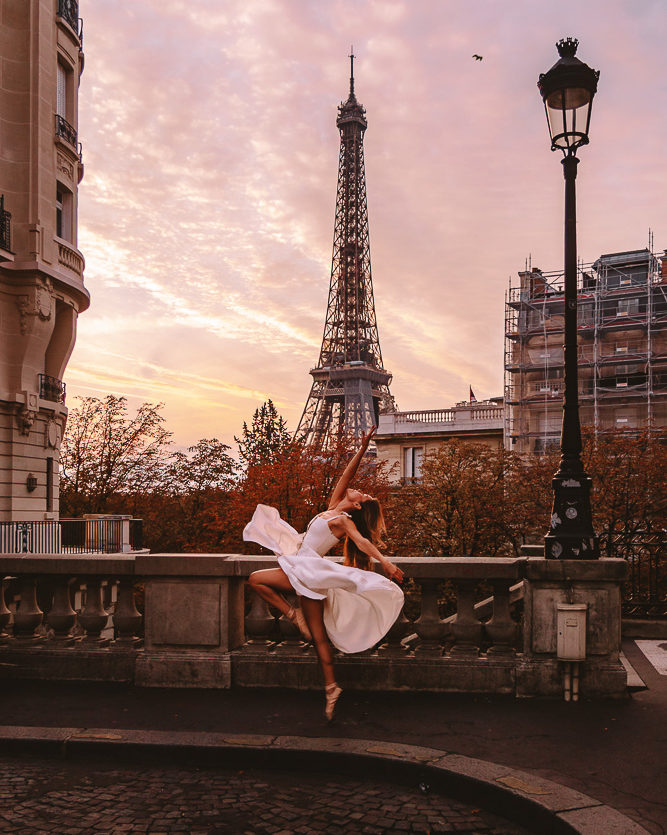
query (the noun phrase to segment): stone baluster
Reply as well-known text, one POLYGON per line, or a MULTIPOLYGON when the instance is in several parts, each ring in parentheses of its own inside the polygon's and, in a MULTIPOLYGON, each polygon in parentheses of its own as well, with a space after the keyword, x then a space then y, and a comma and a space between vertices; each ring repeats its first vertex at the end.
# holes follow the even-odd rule
POLYGON ((485 630, 492 643, 487 654, 492 655, 511 655, 515 654, 514 644, 516 640, 518 629, 511 617, 510 604, 510 594, 509 587, 511 580, 497 580, 493 582, 494 593, 492 618, 485 624, 485 630))
POLYGON ((397 619, 387 634, 384 642, 378 648, 378 654, 382 656, 398 657, 406 654, 407 650, 401 643, 402 639, 413 629, 413 624, 406 617, 402 609, 397 619))
MULTIPOLYGON (((275 651, 280 654, 292 654, 296 652, 302 652, 304 647, 304 642, 298 627, 294 624, 283 614, 278 621, 279 628, 282 639, 275 651)), ((285 595, 291 607, 296 605, 296 595, 285 595)))
POLYGON ((70 579, 65 576, 54 578, 54 588, 52 604, 46 618, 48 627, 54 631, 54 640, 61 643, 71 643, 74 639, 70 634, 76 622, 77 615, 71 604, 70 589, 70 579))
POLYGON ((0 581, 0 643, 6 643, 9 638, 8 634, 5 630, 5 628, 9 623, 11 619, 11 612, 6 604, 5 597, 5 581, 3 577, 0 581))
POLYGON ((440 619, 438 607, 438 593, 440 581, 436 579, 420 579, 414 578, 421 588, 421 609, 420 616, 414 623, 414 628, 420 638, 420 642, 415 649, 415 655, 422 656, 432 656, 437 657, 442 655, 442 643, 448 631, 447 625, 440 619))
POLYGON ((100 578, 92 577, 86 579, 86 592, 85 605, 79 616, 79 623, 84 629, 86 634, 80 645, 88 645, 103 646, 109 643, 109 639, 101 637, 101 633, 108 621, 108 614, 102 604, 102 584, 100 578))
POLYGON ((141 628, 142 616, 135 604, 134 577, 124 577, 119 580, 117 588, 117 597, 115 609, 112 620, 114 625, 116 637, 114 646, 118 648, 136 646, 141 643, 141 638, 137 635, 141 628))
POLYGON ((455 643, 451 650, 452 654, 457 655, 478 656, 482 635, 482 625, 474 612, 474 595, 477 582, 473 580, 456 580, 457 598, 457 613, 451 628, 455 643))
POLYGON ((32 641, 43 640, 43 636, 36 635, 37 628, 41 625, 43 618, 43 611, 38 607, 36 592, 37 592, 36 581, 34 577, 27 576, 22 579, 21 585, 20 600, 14 618, 14 637, 26 641, 32 641))
POLYGON ((244 649, 248 651, 265 652, 272 643, 271 635, 275 628, 276 621, 269 609, 267 602, 256 593, 250 592, 251 608, 245 619, 245 631, 247 639, 244 649))

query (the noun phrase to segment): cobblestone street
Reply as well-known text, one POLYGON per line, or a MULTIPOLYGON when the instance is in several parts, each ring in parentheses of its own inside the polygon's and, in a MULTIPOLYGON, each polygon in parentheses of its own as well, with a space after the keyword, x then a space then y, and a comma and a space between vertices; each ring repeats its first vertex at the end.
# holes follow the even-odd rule
POLYGON ((421 788, 375 781, 311 775, 254 770, 236 771, 217 769, 103 766, 52 760, 0 757, 0 831, 10 833, 58 833, 62 835, 82 835, 86 833, 233 833, 310 833, 459 832, 492 835, 522 835, 526 830, 482 810, 421 788))

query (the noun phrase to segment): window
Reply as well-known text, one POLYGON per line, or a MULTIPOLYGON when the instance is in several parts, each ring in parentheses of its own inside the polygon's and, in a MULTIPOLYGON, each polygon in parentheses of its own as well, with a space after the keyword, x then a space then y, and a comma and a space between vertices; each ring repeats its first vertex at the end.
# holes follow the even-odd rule
POLYGON ((423 447, 408 447, 403 450, 404 460, 403 475, 406 480, 412 480, 421 478, 422 472, 423 447))
POLYGON ((67 71, 63 65, 58 61, 57 68, 57 106, 56 111, 58 115, 67 120, 67 71))
POLYGON ((618 301, 617 316, 622 316, 637 315, 639 308, 639 298, 632 298, 630 299, 622 299, 618 301))
POLYGON ((72 241, 72 219, 73 197, 70 191, 60 184, 57 184, 56 193, 56 236, 67 241, 72 241))

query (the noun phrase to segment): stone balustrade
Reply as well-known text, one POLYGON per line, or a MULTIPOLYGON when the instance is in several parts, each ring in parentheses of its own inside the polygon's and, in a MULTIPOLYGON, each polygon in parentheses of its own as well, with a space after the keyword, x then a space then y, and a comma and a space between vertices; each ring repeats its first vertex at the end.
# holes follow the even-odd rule
MULTIPOLYGON (((0 596, 0 673, 6 677, 131 681, 141 686, 238 687, 277 686, 299 688, 320 688, 321 676, 313 646, 302 641, 297 629, 248 590, 244 580, 256 569, 275 566, 275 557, 209 554, 134 554, 96 556, 0 555, 4 594, 0 596)), ((381 644, 361 654, 336 656, 337 677, 345 688, 380 690, 414 690, 525 695, 558 695, 561 691, 562 666, 556 657, 555 608, 558 602, 587 602, 589 655, 582 664, 581 695, 621 696, 625 691, 625 673, 617 657, 620 646, 620 589, 625 569, 624 560, 562 562, 522 558, 395 558, 407 576, 408 617, 403 612, 381 644), (523 619, 511 610, 518 582, 524 581, 526 612, 523 619), (440 611, 444 588, 456 605, 456 614, 440 611), (493 606, 475 607, 476 602, 493 594, 493 606)))

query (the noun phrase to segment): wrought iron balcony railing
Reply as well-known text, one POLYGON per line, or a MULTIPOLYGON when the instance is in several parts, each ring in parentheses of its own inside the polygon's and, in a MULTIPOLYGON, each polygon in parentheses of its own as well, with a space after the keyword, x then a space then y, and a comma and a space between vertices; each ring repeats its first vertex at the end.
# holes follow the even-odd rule
POLYGON ((0 195, 0 248, 11 253, 11 213, 4 209, 4 195, 0 195))
POLYGON ((44 374, 39 374, 40 392, 40 398, 53 402, 60 403, 64 403, 66 394, 66 386, 64 382, 54 377, 44 374))
POLYGON ((62 19, 66 21, 73 31, 78 35, 79 27, 79 17, 78 13, 79 9, 79 5, 78 0, 58 0, 58 9, 57 13, 62 19))
POLYGON ((61 115, 57 114, 55 116, 55 130, 56 136, 61 138, 75 149, 77 149, 77 132, 61 115))
POLYGON ((86 519, 82 518, 17 522, 0 522, 0 555, 23 554, 60 554, 67 555, 84 554, 89 555, 130 553, 142 550, 142 530, 143 520, 125 517, 86 519))

